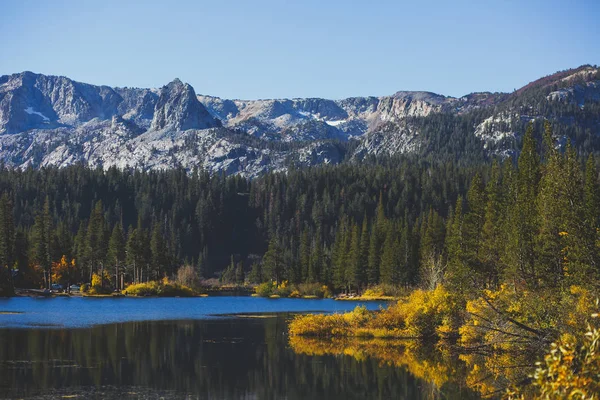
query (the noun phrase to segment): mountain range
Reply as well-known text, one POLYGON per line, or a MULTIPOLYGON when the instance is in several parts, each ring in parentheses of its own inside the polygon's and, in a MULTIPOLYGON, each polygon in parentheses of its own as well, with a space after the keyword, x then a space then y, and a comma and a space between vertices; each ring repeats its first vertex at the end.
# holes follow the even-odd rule
POLYGON ((283 171, 287 168, 358 161, 373 158, 387 158, 402 154, 464 160, 485 159, 495 155, 505 157, 514 155, 527 122, 552 121, 558 146, 569 140, 587 152, 600 150, 600 71, 596 66, 586 65, 541 78, 511 93, 475 92, 458 98, 427 92, 397 92, 391 96, 375 97, 355 97, 339 100, 315 98, 256 100, 233 100, 197 94, 191 86, 176 79, 161 88, 145 89, 98 86, 77 82, 68 78, 25 72, 0 77, 0 159, 5 165, 20 168, 70 165, 78 162, 94 167, 138 168, 145 170, 175 168, 203 168, 209 171, 254 177, 269 171, 283 171))

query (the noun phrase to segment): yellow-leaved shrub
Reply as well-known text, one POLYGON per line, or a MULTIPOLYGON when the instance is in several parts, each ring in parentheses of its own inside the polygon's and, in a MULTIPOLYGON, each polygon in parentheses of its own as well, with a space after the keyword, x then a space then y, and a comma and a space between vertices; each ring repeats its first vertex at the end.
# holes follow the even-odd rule
POLYGON ((452 337, 458 335, 458 329, 462 322, 462 314, 463 304, 460 298, 450 292, 440 285, 432 291, 416 290, 409 297, 375 313, 369 312, 363 307, 357 307, 354 311, 342 315, 341 320, 339 314, 329 315, 301 315, 294 318, 290 324, 290 331, 291 335, 324 336, 357 336, 380 337, 426 338, 437 337, 452 337))

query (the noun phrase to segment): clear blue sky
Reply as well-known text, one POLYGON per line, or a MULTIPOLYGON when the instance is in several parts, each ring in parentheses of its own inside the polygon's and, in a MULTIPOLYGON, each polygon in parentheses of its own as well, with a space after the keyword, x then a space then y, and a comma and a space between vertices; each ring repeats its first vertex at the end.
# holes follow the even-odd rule
POLYGON ((448 95, 459 96, 475 91, 511 91, 541 76, 586 63, 600 64, 600 0, 447 1, 259 0, 162 0, 100 0, 0 0, 0 75, 28 70, 48 74, 65 75, 79 81, 115 86, 160 87, 176 77, 193 85, 197 93, 233 98, 323 97, 336 99, 350 96, 391 94, 399 90, 426 90, 448 95))

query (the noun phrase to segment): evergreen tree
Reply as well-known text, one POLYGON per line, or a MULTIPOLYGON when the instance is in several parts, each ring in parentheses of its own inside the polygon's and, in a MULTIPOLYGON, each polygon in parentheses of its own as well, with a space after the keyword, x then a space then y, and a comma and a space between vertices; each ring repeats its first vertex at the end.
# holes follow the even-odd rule
POLYGON ((248 276, 248 281, 251 283, 262 283, 264 280, 262 274, 262 270, 261 263, 257 262, 256 262, 251 265, 251 270, 248 276))
POLYGON ((359 288, 361 283, 360 279, 361 257, 360 238, 357 224, 353 224, 350 236, 350 247, 349 249, 345 280, 348 288, 359 288))
MULTIPOLYGON (((102 201, 97 201, 91 214, 86 233, 87 234, 85 244, 85 259, 89 264, 88 266, 90 275, 89 277, 91 283, 91 274, 100 271, 100 276, 104 276, 103 272, 104 268, 104 262, 106 255, 106 232, 102 201)), ((104 280, 101 284, 104 285, 104 280)))
POLYGON ((347 273, 346 271, 349 266, 349 254, 351 238, 351 233, 349 230, 346 218, 342 218, 338 226, 332 251, 332 258, 333 280, 334 286, 339 289, 344 289, 347 285, 346 277, 347 273))
POLYGON ((370 238, 367 218, 365 214, 363 218, 361 233, 360 238, 360 245, 358 261, 356 276, 359 286, 363 286, 366 284, 367 280, 368 263, 370 238))
POLYGON ((112 265, 115 269, 116 282, 115 286, 118 290, 120 287, 120 281, 119 281, 125 259, 126 250, 124 234, 120 223, 116 223, 114 227, 109 242, 106 261, 107 265, 112 265))
POLYGON ((52 229, 49 206, 49 199, 46 197, 42 210, 36 215, 34 225, 32 231, 32 251, 31 258, 33 262, 40 266, 44 273, 44 283, 46 288, 50 288, 51 284, 51 265, 52 261, 51 256, 51 250, 50 233, 52 229))
POLYGON ((300 281, 305 281, 309 280, 310 258, 310 248, 309 233, 307 228, 305 227, 302 234, 300 242, 299 256, 300 268, 301 272, 300 277, 300 281))
POLYGON ((245 280, 245 276, 242 262, 238 262, 236 266, 235 272, 236 282, 238 284, 243 284, 245 280))
POLYGON ((13 215, 13 207, 6 193, 0 199, 0 266, 8 269, 11 268, 14 263, 14 247, 15 231, 13 215))
POLYGON ((536 149, 536 144, 533 135, 533 127, 530 123, 523 138, 522 150, 518 160, 518 171, 515 183, 515 201, 510 207, 511 214, 509 221, 511 225, 507 227, 509 231, 505 258, 509 267, 505 270, 506 278, 516 283, 521 282, 535 288, 538 284, 535 254, 535 239, 538 223, 537 195, 540 176, 539 156, 536 149))
POLYGON ((393 224, 389 222, 382 251, 380 270, 380 277, 381 283, 390 284, 397 284, 399 281, 398 271, 399 267, 399 248, 397 232, 393 224))
POLYGON ((535 276, 536 281, 543 278, 550 284, 560 281, 563 267, 563 256, 560 252, 564 244, 561 238, 561 233, 565 227, 563 211, 565 204, 563 173, 563 158, 555 148, 551 134, 547 128, 544 137, 544 148, 545 162, 539 186, 539 191, 537 201, 539 220, 539 232, 536 238, 536 260, 539 276, 535 276))
POLYGON ((160 279, 162 276, 167 275, 171 272, 168 264, 167 249, 164 237, 161 231, 161 224, 157 222, 154 225, 151 236, 150 245, 151 258, 150 265, 151 269, 153 272, 155 279, 160 279))
POLYGON ((478 258, 481 239, 482 228, 484 223, 486 201, 481 179, 480 175, 476 174, 472 180, 467 195, 467 199, 468 211, 464 217, 464 221, 462 226, 463 248, 463 254, 465 265, 475 285, 481 287, 486 278, 486 275, 478 258))
MULTIPOLYGON (((434 210, 430 209, 426 218, 422 223, 421 236, 419 250, 419 278, 425 287, 433 290, 438 284, 442 283, 445 267, 444 253, 445 229, 443 220, 439 214, 434 210)), ((449 222, 452 219, 450 215, 449 222)))
POLYGON ((495 160, 492 165, 491 176, 486 188, 486 195, 487 201, 485 207, 484 221, 482 226, 478 257, 485 282, 491 285, 497 285, 499 281, 499 276, 502 269, 501 253, 502 245, 505 239, 503 235, 502 228, 504 223, 502 219, 502 198, 499 166, 495 160))
POLYGON ((448 219, 448 223, 446 241, 446 247, 448 262, 448 279, 450 284, 458 290, 464 291, 473 286, 473 278, 470 272, 465 246, 464 218, 463 209, 463 200, 462 196, 457 199, 455 210, 451 218, 448 219))
POLYGON ((385 237, 387 226, 387 222, 384 211, 382 195, 380 193, 376 217, 371 232, 368 261, 368 284, 375 284, 379 283, 380 274, 381 250, 385 237))
POLYGON ((593 254, 588 251, 585 223, 584 198, 584 189, 583 176, 580 163, 574 148, 568 140, 564 156, 564 161, 563 180, 564 184, 563 191, 564 200, 563 215, 563 232, 568 233, 560 235, 564 240, 567 258, 566 265, 562 272, 568 286, 573 284, 580 285, 585 284, 595 272, 592 266, 593 262, 593 254))
POLYGON ((598 183, 598 175, 594 156, 591 153, 587 160, 585 169, 584 204, 584 218, 585 220, 583 228, 585 231, 584 236, 586 239, 586 246, 589 257, 590 264, 596 271, 596 273, 600 273, 600 255, 598 247, 596 243, 600 241, 600 189, 598 183))
POLYGON ((126 261, 130 269, 130 275, 134 282, 143 282, 145 277, 146 281, 148 276, 143 276, 143 269, 145 261, 141 242, 144 240, 137 228, 130 228, 130 230, 126 245, 126 261))
POLYGON ((274 280, 278 285, 283 278, 283 272, 285 268, 282 251, 278 242, 276 236, 272 236, 272 237, 269 243, 268 249, 263 258, 263 277, 270 280, 274 280))
POLYGON ((327 284, 331 284, 330 268, 324 268, 324 258, 322 241, 320 232, 318 230, 316 236, 312 244, 310 260, 309 267, 308 282, 312 283, 317 282, 321 282, 327 284))

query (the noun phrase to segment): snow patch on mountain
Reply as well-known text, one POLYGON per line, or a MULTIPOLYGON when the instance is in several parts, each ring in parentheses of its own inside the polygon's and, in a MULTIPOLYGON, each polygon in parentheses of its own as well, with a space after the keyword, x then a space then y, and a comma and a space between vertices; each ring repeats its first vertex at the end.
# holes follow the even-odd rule
POLYGON ((50 121, 50 119, 43 114, 37 111, 36 111, 31 107, 27 107, 24 111, 29 114, 34 114, 39 116, 43 118, 44 121, 50 121))

